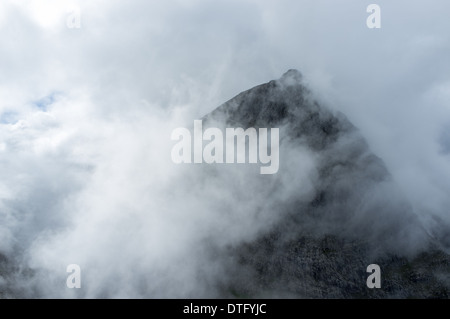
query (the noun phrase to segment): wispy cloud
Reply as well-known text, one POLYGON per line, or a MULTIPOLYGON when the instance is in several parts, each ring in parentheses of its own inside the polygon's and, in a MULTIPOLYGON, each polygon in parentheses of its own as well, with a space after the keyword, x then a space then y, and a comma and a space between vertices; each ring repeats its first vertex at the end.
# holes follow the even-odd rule
MULTIPOLYGON (((366 28, 366 4, 353 1, 247 1, 131 1, 125 5, 117 1, 41 1, 37 4, 13 0, 0 3, 0 239, 0 253, 24 268, 31 268, 39 274, 31 279, 18 272, 14 280, 0 272, 0 290, 6 286, 25 295, 34 291, 43 296, 89 296, 128 297, 148 295, 177 297, 208 294, 210 281, 220 272, 220 266, 209 259, 209 249, 250 239, 259 229, 251 227, 254 220, 261 220, 260 226, 274 222, 267 213, 283 196, 261 206, 268 197, 263 193, 247 194, 244 189, 260 190, 260 181, 249 179, 250 171, 232 171, 220 178, 231 186, 205 187, 196 170, 185 170, 175 166, 170 159, 171 129, 186 126, 245 89, 275 79, 291 67, 301 70, 309 86, 323 104, 346 114, 367 139, 372 150, 384 160, 393 177, 427 229, 433 230, 438 216, 442 226, 449 222, 450 161, 448 154, 449 92, 450 74, 448 1, 420 2, 379 0, 383 22, 380 30, 366 28), (65 282, 67 264, 80 263, 86 285, 80 293, 59 285, 65 282), (67 28, 67 18, 74 6, 80 9, 81 28, 67 28)), ((302 182, 314 167, 313 155, 302 149, 289 151, 305 165, 289 174, 300 178, 284 180, 306 197, 312 184, 302 182)))

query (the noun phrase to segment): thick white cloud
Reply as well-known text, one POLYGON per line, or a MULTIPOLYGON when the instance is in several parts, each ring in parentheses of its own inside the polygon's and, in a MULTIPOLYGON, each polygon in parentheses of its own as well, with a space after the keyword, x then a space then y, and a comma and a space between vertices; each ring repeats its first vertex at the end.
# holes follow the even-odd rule
MULTIPOLYGON (((243 90, 278 77, 291 67, 302 71, 311 88, 325 104, 346 114, 362 131, 375 153, 381 157, 428 227, 432 227, 436 216, 449 220, 447 212, 450 184, 449 128, 450 124, 450 47, 448 14, 450 5, 449 1, 377 1, 382 11, 382 29, 368 29, 365 25, 367 1, 137 1, 24 1, 10 1, 0 3, 0 212, 0 252, 9 256, 15 248, 21 251, 26 264, 43 271, 39 280, 43 293, 56 294, 61 291, 52 285, 60 275, 65 278, 65 265, 78 262, 87 273, 85 296, 138 296, 150 286, 162 296, 191 294, 199 287, 193 279, 205 252, 188 250, 215 233, 223 245, 246 237, 249 219, 233 227, 236 215, 211 218, 211 211, 234 195, 206 190, 197 185, 189 192, 170 161, 170 132, 174 127, 185 126, 243 90), (82 28, 67 28, 67 18, 79 9, 82 28), (148 283, 132 274, 148 273, 148 283), (168 279, 161 274, 177 275, 168 279), (229 231, 223 233, 223 224, 229 231)), ((256 204, 244 196, 241 200, 244 209, 256 204)), ((305 154, 305 170, 312 165, 305 154)), ((218 270, 212 265, 208 268, 211 276, 218 270)))

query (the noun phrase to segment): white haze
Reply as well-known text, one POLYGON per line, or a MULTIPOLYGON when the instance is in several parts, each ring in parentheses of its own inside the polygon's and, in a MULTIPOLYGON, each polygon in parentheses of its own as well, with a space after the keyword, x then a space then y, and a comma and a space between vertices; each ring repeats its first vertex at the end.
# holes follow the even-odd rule
MULTIPOLYGON (((0 278, 0 288, 24 296, 65 297, 163 297, 214 296, 213 279, 222 274, 221 263, 210 259, 211 250, 250 239, 277 221, 270 209, 288 198, 271 198, 256 179, 251 178, 259 169, 228 168, 217 181, 226 181, 214 187, 201 181, 198 166, 175 166, 170 159, 172 129, 187 126, 243 90, 279 77, 289 68, 299 69, 313 91, 324 104, 345 114, 362 132, 374 153, 381 157, 427 229, 432 233, 436 226, 450 223, 448 211, 450 194, 450 57, 448 1, 377 1, 382 10, 382 29, 372 30, 365 26, 367 1, 126 1, 1 1, 0 17, 0 253, 17 265, 12 278, 0 278), (70 290, 65 287, 66 265, 78 263, 82 270, 82 290, 70 290), (67 29, 66 18, 73 7, 81 9, 81 29, 67 29)), ((311 187, 309 175, 314 169, 314 155, 302 149, 279 154, 301 166, 289 168, 284 176, 267 178, 266 182, 286 189, 285 196, 307 196, 311 187)))

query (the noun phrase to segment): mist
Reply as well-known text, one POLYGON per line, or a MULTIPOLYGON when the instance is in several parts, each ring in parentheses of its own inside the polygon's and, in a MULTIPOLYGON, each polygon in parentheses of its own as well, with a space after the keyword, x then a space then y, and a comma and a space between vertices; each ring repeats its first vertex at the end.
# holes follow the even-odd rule
MULTIPOLYGON (((393 183, 369 193, 364 202, 407 202, 419 222, 403 241, 397 241, 392 250, 410 253, 426 248, 426 241, 433 237, 449 248, 450 160, 450 80, 449 3, 443 0, 433 2, 377 1, 382 10, 382 28, 375 30, 366 27, 366 7, 372 2, 350 1, 229 1, 131 1, 126 4, 116 1, 69 1, 45 0, 31 5, 24 1, 3 1, 0 5, 0 235, 0 260, 6 270, 0 274, 1 297, 123 298, 144 297, 215 297, 220 295, 215 286, 218 278, 226 282, 225 271, 229 261, 217 256, 219 251, 253 240, 281 221, 284 215, 272 213, 288 203, 310 200, 317 180, 317 155, 306 147, 285 139, 280 154, 280 172, 271 176, 259 176, 259 166, 227 165, 216 167, 174 164, 171 159, 171 132, 178 127, 186 127, 242 91, 280 77, 287 69, 296 68, 302 72, 305 83, 319 103, 335 112, 342 112, 359 130, 372 152, 382 159, 392 177, 393 183), (66 287, 66 265, 79 264, 82 270, 82 290, 71 290, 66 287), (68 28, 67 18, 79 9, 80 28, 68 28)), ((364 232, 368 214, 350 217, 348 233, 364 232)), ((344 230, 332 228, 334 220, 330 218, 317 233, 344 230)), ((392 223, 401 223, 403 216, 399 214, 392 223)))

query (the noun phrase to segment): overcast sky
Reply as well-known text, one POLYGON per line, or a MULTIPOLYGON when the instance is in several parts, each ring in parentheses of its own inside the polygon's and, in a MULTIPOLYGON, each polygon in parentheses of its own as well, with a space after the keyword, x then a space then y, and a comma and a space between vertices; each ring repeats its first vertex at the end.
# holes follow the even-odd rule
MULTIPOLYGON (((141 244, 147 253, 145 258, 128 249, 129 259, 143 272, 159 258, 176 260, 184 246, 166 242, 164 250, 155 249, 160 241, 170 241, 173 218, 181 225, 187 221, 179 213, 167 218, 167 213, 179 209, 200 211, 194 197, 172 194, 174 169, 170 164, 171 129, 189 124, 242 91, 280 77, 286 70, 294 68, 302 72, 310 88, 322 103, 345 114, 362 132, 375 154, 382 158, 398 183, 427 225, 433 224, 432 215, 449 220, 450 175, 450 4, 448 0, 420 1, 303 0, 285 1, 252 0, 116 1, 5 0, 0 2, 0 252, 9 256, 19 246, 25 253, 26 262, 39 268, 65 272, 63 265, 77 262, 86 267, 100 252, 108 257, 95 262, 105 267, 115 258, 114 247, 129 248, 141 244), (369 29, 366 25, 367 7, 372 2, 381 6, 381 29, 369 29), (131 233, 139 234, 127 244, 121 242, 131 233), (126 224, 130 230, 122 233, 126 224)), ((177 238, 186 243, 192 240, 192 232, 184 232, 177 238)), ((85 295, 98 295, 104 285, 100 283, 85 295)), ((136 294, 134 285, 129 291, 118 291, 115 296, 136 294)), ((123 282, 137 280, 124 275, 123 282)), ((206 209, 195 220, 203 220, 206 209)))

